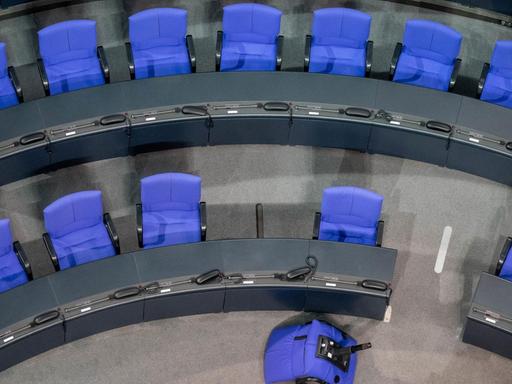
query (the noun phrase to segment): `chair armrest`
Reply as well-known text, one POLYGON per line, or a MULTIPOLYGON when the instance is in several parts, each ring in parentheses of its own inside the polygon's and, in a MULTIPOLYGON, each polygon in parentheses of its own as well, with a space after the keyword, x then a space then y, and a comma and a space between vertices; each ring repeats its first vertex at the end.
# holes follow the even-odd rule
POLYGON ((133 54, 132 48, 130 42, 126 42, 125 45, 127 57, 129 73, 130 73, 130 79, 133 80, 135 79, 135 70, 133 54))
POLYGON ((377 234, 376 245, 377 247, 381 247, 382 246, 384 227, 384 221, 382 220, 380 220, 377 225, 377 234))
POLYGON ((450 80, 449 87, 449 91, 453 90, 454 87, 457 79, 461 64, 462 60, 460 59, 456 59, 454 67, 450 80))
POLYGON ((504 264, 507 257, 509 251, 512 245, 512 237, 507 237, 500 253, 495 272, 495 275, 498 276, 501 272, 503 265, 504 264))
POLYGON ((310 58, 311 48, 312 40, 312 36, 310 35, 306 35, 305 42, 304 62, 304 72, 309 72, 310 58))
POLYGON ((366 51, 365 70, 365 76, 368 77, 370 76, 372 67, 373 59, 373 41, 369 40, 368 40, 366 44, 366 51))
POLYGON ((277 38, 277 43, 276 52, 277 50, 276 59, 276 69, 277 71, 281 71, 282 61, 283 47, 284 37, 283 35, 279 35, 277 38))
POLYGON ((186 36, 186 42, 191 68, 192 73, 196 73, 196 55, 194 43, 192 35, 191 36, 190 34, 186 36))
POLYGON ((109 213, 105 213, 103 216, 103 221, 106 229, 116 252, 116 254, 120 254, 120 244, 119 237, 115 228, 112 220, 109 213))
POLYGON ((490 64, 488 63, 484 63, 484 64, 479 81, 478 86, 477 93, 477 97, 480 98, 482 94, 487 76, 490 69, 490 64))
POLYGON ((43 61, 40 57, 37 60, 37 65, 40 76, 44 90, 46 96, 50 95, 49 83, 43 61))
POLYGON ((200 223, 201 237, 201 241, 206 241, 207 227, 207 214, 206 203, 201 201, 199 206, 200 212, 200 223))
POLYGON ((8 69, 8 74, 12 84, 14 88, 19 102, 22 103, 24 100, 22 89, 20 84, 15 70, 13 66, 9 66, 8 69))
POLYGON ((55 271, 60 271, 60 267, 57 255, 54 248, 52 241, 48 233, 44 233, 43 236, 43 241, 44 243, 51 260, 53 265, 55 269, 55 271))
POLYGON ((215 60, 215 69, 218 73, 220 71, 221 61, 222 50, 223 38, 223 31, 217 31, 216 49, 215 60))
POLYGON ((104 78, 106 83, 110 83, 110 70, 103 46, 98 46, 97 49, 97 54, 103 72, 104 78))
POLYGON ((314 240, 318 240, 319 238, 319 234, 321 218, 321 213, 316 211, 314 219, 313 235, 312 239, 314 240))
POLYGON ((395 48, 391 62, 389 77, 392 81, 395 73, 399 58, 401 54, 402 50, 402 43, 397 43, 395 47, 395 48))
POLYGON ((17 240, 13 244, 13 248, 16 255, 25 272, 26 273, 29 280, 33 280, 33 275, 30 263, 28 259, 24 250, 21 245, 17 240))
POLYGON ((137 237, 139 249, 144 247, 143 242, 143 219, 142 204, 138 203, 137 205, 136 203, 136 217, 137 237))
POLYGON ((264 223, 263 210, 263 206, 261 203, 257 203, 255 207, 256 213, 256 237, 259 238, 264 238, 264 223))

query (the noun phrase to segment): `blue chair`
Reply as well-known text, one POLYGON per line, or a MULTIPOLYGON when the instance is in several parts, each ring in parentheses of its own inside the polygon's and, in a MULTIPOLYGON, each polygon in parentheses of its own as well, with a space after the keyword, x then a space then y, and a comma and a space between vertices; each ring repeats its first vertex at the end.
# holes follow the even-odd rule
POLYGON ((25 283, 33 279, 31 267, 24 251, 19 242, 13 242, 10 227, 10 219, 2 219, 0 222, 0 292, 3 292, 25 283))
POLYGON ((316 10, 313 15, 312 35, 306 35, 306 42, 304 68, 305 72, 313 72, 364 77, 369 75, 371 71, 373 51, 373 42, 368 40, 371 23, 371 16, 356 10, 345 8, 327 8, 316 10))
POLYGON ((356 187, 331 187, 324 190, 321 209, 321 213, 317 212, 315 216, 313 239, 353 243, 377 246, 381 246, 383 233, 384 222, 380 220, 383 198, 382 196, 374 192, 364 189, 356 187))
POLYGON ((8 67, 6 48, 5 43, 0 42, 0 109, 1 109, 13 106, 23 102, 23 95, 14 67, 10 66, 8 67))
POLYGON ((96 22, 91 20, 72 20, 55 24, 38 31, 39 43, 39 50, 41 57, 37 62, 46 95, 54 95, 80 89, 102 85, 110 81, 110 72, 104 51, 102 46, 96 47, 96 22))
POLYGON ((119 238, 109 214, 103 213, 102 192, 93 190, 74 193, 65 196, 57 200, 44 209, 44 220, 47 233, 43 234, 44 243, 56 270, 62 270, 82 264, 109 257, 120 253, 119 238))
POLYGON ((512 40, 510 41, 497 41, 494 50, 490 63, 485 63, 482 72, 478 87, 478 96, 482 100, 509 108, 512 108, 512 40))
POLYGON ((141 204, 137 204, 137 231, 139 247, 144 248, 151 248, 177 244, 204 241, 206 237, 206 203, 200 202, 201 192, 201 177, 180 173, 161 173, 141 179, 141 204))
POLYGON ((403 44, 398 43, 395 49, 390 70, 390 76, 392 81, 445 91, 453 89, 456 81, 461 62, 457 57, 460 51, 462 35, 453 29, 442 24, 426 20, 409 20, 406 24, 404 35, 403 44))
POLYGON ((495 271, 495 275, 512 282, 512 237, 507 237, 504 245, 501 251, 495 271))
POLYGON ((294 381, 299 384, 313 383, 324 384, 353 384, 356 371, 357 359, 356 352, 370 348, 370 343, 358 345, 356 340, 330 324, 316 320, 311 322, 303 325, 294 325, 281 327, 274 329, 268 339, 264 356, 264 375, 266 384, 280 383, 294 381))
POLYGON ((138 79, 196 72, 196 65, 195 50, 192 35, 186 35, 187 27, 187 10, 171 8, 154 8, 137 13, 129 17, 129 30, 130 42, 126 44, 131 79, 138 79))
POLYGON ((243 3, 224 7, 223 22, 223 31, 217 31, 216 58, 216 71, 269 71, 280 70, 282 61, 282 52, 283 36, 279 35, 282 11, 269 6, 252 3, 243 3))

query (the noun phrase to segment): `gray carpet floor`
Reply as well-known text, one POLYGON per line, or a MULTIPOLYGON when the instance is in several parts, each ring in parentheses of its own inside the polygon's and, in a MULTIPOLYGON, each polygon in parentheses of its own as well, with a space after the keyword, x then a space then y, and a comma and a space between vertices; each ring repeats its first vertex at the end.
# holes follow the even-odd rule
MULTIPOLYGON (((370 384, 421 383, 510 383, 512 364, 509 360, 461 342, 460 335, 465 315, 480 272, 492 269, 504 238, 512 232, 512 190, 508 187, 460 172, 408 160, 341 150, 277 146, 220 146, 165 151, 80 165, 0 187, 1 216, 12 217, 15 236, 25 244, 38 276, 52 271, 39 236, 44 231, 40 213, 47 204, 64 194, 89 188, 100 188, 104 194, 105 208, 111 212, 120 235, 123 251, 136 249, 134 205, 139 199, 138 181, 142 177, 164 171, 182 171, 201 175, 203 180, 203 198, 208 204, 209 239, 255 237, 254 203, 263 202, 265 212, 266 237, 311 237, 314 211, 319 209, 322 190, 331 185, 355 185, 375 190, 385 196, 383 214, 385 221, 384 246, 399 249, 390 323, 348 317, 326 316, 362 342, 371 341, 375 347, 360 354, 357 382, 370 384), (444 226, 451 226, 453 231, 444 268, 441 274, 433 272, 444 226)), ((122 328, 80 340, 40 355, 0 373, 0 383, 115 383, 262 383, 262 356, 266 339, 272 328, 284 322, 318 315, 289 312, 252 312, 194 316, 160 321, 122 328)))

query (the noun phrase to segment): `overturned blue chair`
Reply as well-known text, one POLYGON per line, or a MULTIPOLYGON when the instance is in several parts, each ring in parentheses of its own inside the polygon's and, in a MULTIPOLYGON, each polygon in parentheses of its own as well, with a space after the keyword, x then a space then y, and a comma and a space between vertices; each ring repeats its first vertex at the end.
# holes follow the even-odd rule
POLYGON ((110 71, 102 45, 97 47, 96 30, 96 22, 92 20, 71 20, 62 22, 46 27, 38 32, 40 58, 37 62, 40 75, 46 95, 54 95, 75 90, 102 85, 110 81, 110 71))
POLYGON ((13 106, 23 102, 23 94, 14 67, 8 65, 5 43, 0 42, 0 109, 1 109, 13 106))
POLYGON ((138 79, 196 72, 196 57, 192 35, 186 35, 187 29, 187 10, 172 8, 155 8, 142 11, 129 17, 129 30, 130 42, 126 44, 131 79, 138 79))
POLYGON ((478 96, 482 100, 509 108, 512 108, 512 41, 497 41, 493 53, 490 64, 485 62, 478 86, 478 96))
POLYGON ((361 188, 347 186, 349 187, 331 187, 324 190, 322 199, 321 212, 316 212, 313 233, 313 239, 344 242, 377 246, 381 246, 384 226, 384 222, 380 218, 383 200, 382 196, 374 192, 361 188))
POLYGON ((224 7, 223 22, 223 31, 217 31, 216 58, 216 71, 272 71, 281 69, 283 36, 279 36, 282 11, 269 6, 252 3, 242 3, 224 7))
POLYGON ((364 77, 369 75, 371 71, 373 52, 373 42, 368 40, 371 23, 371 16, 356 10, 345 8, 327 8, 316 10, 313 15, 312 34, 306 36, 304 68, 305 72, 313 72, 364 77))
POLYGON ((161 173, 141 179, 141 204, 137 204, 137 232, 139 247, 144 248, 151 248, 177 244, 198 242, 206 239, 207 224, 206 219, 206 203, 200 202, 201 194, 201 177, 180 173, 161 173))
POLYGON ((120 253, 119 238, 109 214, 103 212, 102 192, 92 190, 79 192, 67 195, 55 201, 44 209, 44 221, 47 232, 42 235, 44 243, 56 270, 62 270, 82 264, 109 257, 120 253))
POLYGON ((24 251, 19 242, 13 242, 10 226, 10 219, 0 219, 0 292, 3 292, 25 283, 33 279, 31 267, 24 251))
POLYGON ((393 81, 444 91, 453 90, 462 61, 458 57, 462 41, 462 35, 453 29, 440 23, 426 20, 409 20, 406 24, 403 40, 403 44, 397 43, 392 60, 390 71, 390 77, 393 81))
POLYGON ((512 282, 512 237, 507 237, 507 238, 501 251, 499 257, 495 272, 495 275, 512 282))
POLYGON ((330 324, 316 320, 303 325, 294 325, 277 328, 273 330, 267 342, 264 358, 264 369, 265 383, 269 384, 293 381, 298 384, 351 384, 354 380, 357 362, 356 352, 370 348, 370 343, 357 345, 357 341, 330 324))

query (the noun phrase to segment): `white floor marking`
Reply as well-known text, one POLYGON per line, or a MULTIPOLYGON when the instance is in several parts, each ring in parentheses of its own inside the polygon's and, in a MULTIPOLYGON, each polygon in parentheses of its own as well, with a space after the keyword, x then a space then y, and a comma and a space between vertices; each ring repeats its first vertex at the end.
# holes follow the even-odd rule
POLYGON ((452 227, 447 225, 444 229, 439 250, 434 268, 434 271, 439 274, 443 271, 445 261, 448 248, 452 233, 452 227))
POLYGON ((382 320, 386 323, 389 323, 391 321, 392 309, 391 305, 388 305, 385 312, 384 320, 382 320))

